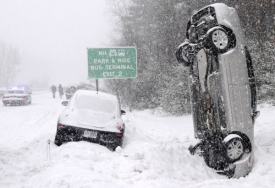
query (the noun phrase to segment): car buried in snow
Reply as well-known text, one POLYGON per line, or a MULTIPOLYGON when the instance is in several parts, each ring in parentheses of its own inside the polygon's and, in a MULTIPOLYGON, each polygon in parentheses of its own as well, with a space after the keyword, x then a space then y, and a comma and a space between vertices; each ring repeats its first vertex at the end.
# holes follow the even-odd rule
POLYGON ((9 90, 2 96, 2 101, 4 106, 11 105, 26 105, 31 104, 32 100, 31 98, 31 94, 26 91, 27 90, 14 88, 9 90))
POLYGON ((205 7, 193 14, 187 25, 186 38, 185 42, 180 44, 176 52, 176 57, 179 63, 189 68, 189 87, 190 91, 193 121, 195 137, 199 142, 189 147, 190 154, 198 154, 203 157, 207 165, 221 174, 236 178, 245 176, 250 172, 253 166, 254 140, 254 125, 255 119, 259 114, 256 108, 256 87, 254 73, 251 58, 245 43, 244 35, 241 27, 238 15, 235 9, 219 2, 205 7))
POLYGON ((87 141, 100 144, 105 146, 113 150, 118 146, 122 147, 124 137, 125 125, 122 119, 121 115, 125 115, 125 111, 120 109, 120 104, 116 96, 102 92, 93 91, 89 90, 77 90, 70 100, 71 101, 64 101, 61 103, 67 107, 64 110, 60 115, 57 124, 57 129, 54 143, 59 146, 66 142, 75 141, 87 141))

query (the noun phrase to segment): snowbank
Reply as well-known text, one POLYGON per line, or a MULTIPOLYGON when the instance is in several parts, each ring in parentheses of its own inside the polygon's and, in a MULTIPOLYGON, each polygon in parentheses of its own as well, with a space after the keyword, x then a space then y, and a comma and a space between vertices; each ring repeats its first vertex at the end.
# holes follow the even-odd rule
POLYGON ((238 179, 230 179, 219 175, 206 166, 202 158, 197 156, 191 156, 187 149, 194 140, 192 121, 191 115, 178 117, 159 115, 153 115, 149 110, 138 112, 128 113, 123 117, 126 124, 126 130, 124 146, 113 152, 102 146, 86 142, 71 142, 58 147, 51 142, 50 151, 46 141, 53 141, 55 135, 57 118, 64 108, 61 104, 62 100, 57 98, 53 99, 50 92, 33 92, 33 104, 29 106, 19 106, 5 107, 0 104, 0 126, 1 130, 0 143, 0 187, 6 187, 15 188, 19 187, 32 188, 63 188, 68 187, 75 188, 106 187, 124 188, 129 187, 138 188, 142 187, 151 188, 177 188, 187 187, 194 188, 209 187, 213 188, 246 187, 274 187, 275 179, 275 107, 265 105, 260 108, 261 114, 255 125, 255 165, 251 173, 246 177, 238 179))

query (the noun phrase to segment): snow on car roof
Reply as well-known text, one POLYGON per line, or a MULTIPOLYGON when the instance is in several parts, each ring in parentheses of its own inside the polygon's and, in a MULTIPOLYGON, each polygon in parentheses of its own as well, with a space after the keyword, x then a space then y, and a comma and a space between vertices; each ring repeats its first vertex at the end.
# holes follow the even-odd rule
POLYGON ((117 108, 117 97, 111 94, 106 93, 102 92, 92 91, 94 90, 79 90, 75 93, 74 97, 75 99, 74 106, 79 109, 83 109, 95 111, 100 112, 111 113, 115 113, 117 108))

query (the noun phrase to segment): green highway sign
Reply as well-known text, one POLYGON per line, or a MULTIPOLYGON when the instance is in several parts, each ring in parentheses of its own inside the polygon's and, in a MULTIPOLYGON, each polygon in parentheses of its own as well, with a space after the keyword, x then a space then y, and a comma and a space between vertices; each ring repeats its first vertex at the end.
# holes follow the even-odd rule
POLYGON ((137 57, 136 48, 134 47, 115 47, 111 48, 89 48, 87 49, 88 53, 88 77, 90 78, 99 79, 97 78, 113 79, 136 78, 137 76, 137 57))

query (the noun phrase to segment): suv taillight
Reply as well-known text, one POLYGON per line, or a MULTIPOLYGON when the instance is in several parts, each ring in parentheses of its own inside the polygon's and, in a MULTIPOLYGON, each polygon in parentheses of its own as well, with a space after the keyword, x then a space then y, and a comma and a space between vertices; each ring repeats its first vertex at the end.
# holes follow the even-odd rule
POLYGON ((119 130, 121 130, 123 127, 121 124, 117 123, 116 128, 119 130))
POLYGON ((59 129, 64 129, 66 126, 62 124, 59 123, 58 126, 59 129))

